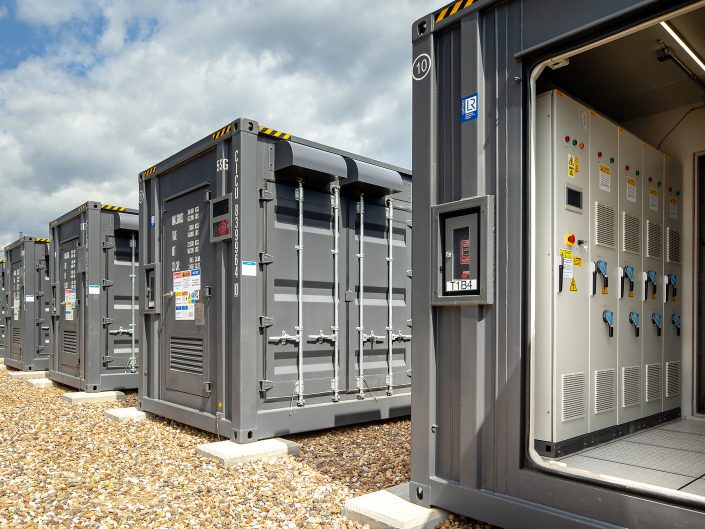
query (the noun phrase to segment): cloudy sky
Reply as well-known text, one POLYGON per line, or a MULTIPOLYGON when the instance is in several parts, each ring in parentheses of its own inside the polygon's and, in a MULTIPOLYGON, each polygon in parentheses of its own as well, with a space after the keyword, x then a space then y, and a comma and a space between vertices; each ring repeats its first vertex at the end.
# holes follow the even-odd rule
POLYGON ((225 2, 193 0, 0 0, 0 249, 18 237, 19 232, 46 237, 49 221, 88 200, 136 207, 136 174, 239 116, 248 117, 293 134, 403 166, 410 166, 411 22, 444 4, 440 1, 414 0, 377 1, 373 0, 260 1, 232 0, 225 2))

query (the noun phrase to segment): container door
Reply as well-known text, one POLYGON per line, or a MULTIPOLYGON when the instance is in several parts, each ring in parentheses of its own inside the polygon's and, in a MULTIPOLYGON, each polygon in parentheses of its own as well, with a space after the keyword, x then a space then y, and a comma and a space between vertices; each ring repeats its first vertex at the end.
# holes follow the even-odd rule
POLYGON ((59 270, 60 289, 57 294, 60 298, 59 316, 60 320, 60 326, 58 350, 59 371, 66 374, 76 377, 80 376, 80 360, 79 356, 81 336, 79 324, 81 320, 80 314, 82 309, 79 301, 83 299, 83 281, 78 279, 77 257, 79 238, 77 237, 60 243, 59 270))
POLYGON ((41 256, 35 260, 35 281, 36 291, 31 293, 34 297, 33 309, 34 311, 34 329, 36 340, 34 345, 37 359, 47 359, 50 351, 50 321, 49 302, 50 296, 49 287, 50 283, 49 276, 49 266, 48 253, 40 252, 35 248, 35 252, 41 256))
POLYGON ((165 201, 162 222, 164 227, 162 239, 163 273, 162 282, 165 295, 163 305, 164 334, 162 339, 166 389, 204 397, 210 394, 208 329, 211 305, 206 286, 214 284, 213 268, 216 263, 216 246, 209 243, 209 204, 207 198, 208 186, 204 186, 165 201))
MULTIPOLYGON (((334 208, 330 192, 302 187, 303 195, 296 186, 279 183, 274 186, 274 199, 263 203, 266 228, 266 253, 272 256, 272 262, 264 267, 265 277, 265 314, 272 319, 272 325, 264 332, 265 376, 270 385, 266 393, 266 398, 299 397, 298 383, 300 376, 303 381, 303 395, 330 393, 334 385, 335 323, 334 296, 335 273, 334 258, 334 208), (299 296, 299 228, 303 233, 302 264, 302 297, 299 296), (297 335, 299 302, 301 302, 303 340, 300 351, 297 335), (303 224, 299 220, 299 205, 303 207, 303 224), (299 359, 304 366, 300 374, 299 359)), ((344 294, 344 283, 346 263, 341 250, 339 254, 339 300, 344 294)), ((344 303, 340 301, 340 316, 344 315, 344 303)), ((345 349, 345 343, 340 341, 341 352, 345 349)))
POLYGON ((11 278, 10 311, 11 317, 9 320, 10 346, 9 357, 16 361, 21 362, 23 350, 22 333, 22 327, 24 320, 24 305, 23 301, 24 291, 24 259, 20 249, 12 249, 11 256, 15 258, 11 263, 11 267, 10 274, 11 278))

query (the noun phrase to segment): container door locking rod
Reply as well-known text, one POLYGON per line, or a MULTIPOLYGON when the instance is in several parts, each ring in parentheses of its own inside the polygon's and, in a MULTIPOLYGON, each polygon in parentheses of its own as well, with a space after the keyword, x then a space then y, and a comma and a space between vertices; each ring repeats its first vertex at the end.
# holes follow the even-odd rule
POLYGON ((332 205, 334 220, 334 247, 332 251, 333 256, 334 274, 334 322, 331 328, 334 341, 334 377, 331 383, 333 394, 333 401, 337 403, 340 399, 339 394, 339 342, 338 338, 339 332, 339 236, 340 187, 336 183, 332 188, 332 205))
POLYGON ((304 386, 303 337, 303 246, 304 194, 302 182, 303 181, 299 180, 295 196, 298 203, 298 243, 296 247, 298 258, 298 284, 297 288, 298 322, 296 327, 298 348, 298 379, 295 390, 297 394, 297 406, 301 407, 305 405, 304 396, 304 386))
POLYGON ((394 210, 391 198, 387 198, 387 205, 388 235, 388 255, 386 259, 388 264, 388 324, 386 328, 387 332, 388 366, 388 373, 386 378, 387 394, 390 397, 393 393, 393 310, 392 306, 393 298, 393 216, 394 210))
POLYGON ((359 263, 359 291, 358 296, 359 308, 358 337, 359 359, 359 370, 357 379, 358 399, 364 399, 364 353, 363 348, 365 340, 364 331, 364 194, 361 193, 358 205, 359 223, 359 251, 357 255, 359 263))

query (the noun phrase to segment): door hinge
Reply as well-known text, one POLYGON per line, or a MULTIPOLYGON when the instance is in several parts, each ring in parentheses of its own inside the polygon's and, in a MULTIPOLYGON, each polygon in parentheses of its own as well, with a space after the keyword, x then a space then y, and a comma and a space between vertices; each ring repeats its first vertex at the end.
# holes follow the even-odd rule
POLYGON ((212 382, 210 381, 205 381, 203 384, 204 393, 209 394, 212 392, 212 382))
POLYGON ((46 349, 46 346, 38 346, 36 349, 37 352, 42 351, 46 349))
POLYGON ((103 364, 106 365, 113 361, 114 359, 114 357, 110 356, 103 356, 102 359, 103 364))
POLYGON ((259 252, 259 263, 262 264, 271 264, 275 261, 272 255, 263 252, 259 252))
POLYGON ((407 321, 406 319, 406 325, 411 328, 412 326, 412 319, 408 319, 407 321))
POLYGON ((412 370, 410 369, 409 368, 406 372, 408 378, 412 378, 412 370))
POLYGON ((102 282, 102 286, 104 287, 108 287, 113 286, 114 282, 111 280, 103 279, 102 282))
POLYGON ((259 316, 259 327, 261 328, 265 328, 269 327, 273 325, 273 318, 265 316, 259 316))
POLYGON ((406 271, 407 277, 412 278, 412 270, 408 270, 406 271))
POLYGON ((407 222, 406 223, 409 228, 412 228, 412 220, 407 220, 407 222))
POLYGON ((274 386, 274 385, 273 381, 267 380, 260 380, 259 383, 260 388, 260 392, 265 392, 271 390, 274 386))
POLYGON ((44 292, 40 291, 36 291, 35 293, 35 297, 39 298, 44 296, 45 294, 44 292))
POLYGON ((349 290, 345 292, 344 298, 345 302, 351 302, 355 301, 355 293, 352 291, 349 290))
POLYGON ((102 244, 102 248, 105 249, 109 249, 114 248, 115 244, 111 241, 103 241, 102 244))
POLYGON ((274 199, 274 196, 272 192, 264 188, 260 188, 259 191, 259 199, 262 201, 270 201, 274 199))
POLYGON ((102 325, 105 326, 110 325, 113 323, 113 319, 112 318, 104 317, 102 319, 102 325))
POLYGON ((36 265, 36 270, 39 271, 45 269, 46 267, 45 262, 44 264, 43 262, 36 265))

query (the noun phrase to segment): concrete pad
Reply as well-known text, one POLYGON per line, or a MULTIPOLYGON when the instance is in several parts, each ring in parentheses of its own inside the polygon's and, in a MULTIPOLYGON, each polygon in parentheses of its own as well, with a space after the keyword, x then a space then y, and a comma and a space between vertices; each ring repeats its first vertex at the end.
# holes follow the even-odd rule
POLYGON ((350 520, 369 525, 370 529, 434 529, 447 518, 448 513, 441 509, 433 508, 429 509, 412 503, 408 500, 409 496, 409 484, 405 483, 388 489, 371 493, 348 500, 345 504, 344 513, 350 520))
POLYGON ((50 387, 54 386, 54 383, 49 379, 44 378, 41 378, 37 379, 29 379, 27 380, 28 384, 34 387, 39 388, 43 388, 50 387))
POLYGON ((47 371, 16 371, 8 371, 7 375, 11 378, 18 379, 43 379, 47 378, 47 371))
POLYGON ((131 421, 140 421, 146 419, 146 413, 134 407, 130 407, 128 408, 113 408, 105 411, 105 416, 110 419, 120 422, 131 421))
POLYGON ((245 462, 255 460, 260 460, 288 456, 286 455, 298 456, 300 453, 300 447, 297 443, 287 440, 279 438, 273 438, 259 441, 247 444, 239 444, 229 441, 214 442, 197 446, 196 451, 198 454, 217 461, 221 465, 226 467, 245 462))
POLYGON ((125 394, 119 391, 106 391, 104 392, 89 393, 85 392, 68 392, 63 394, 62 398, 70 403, 75 405, 95 403, 117 401, 125 400, 125 394))

